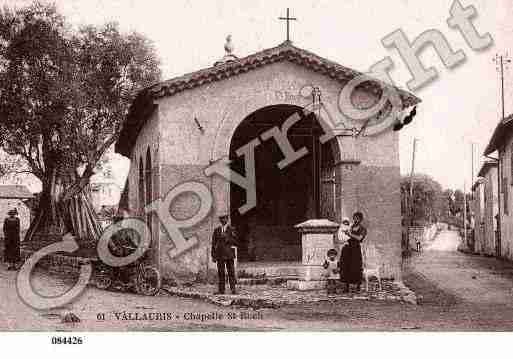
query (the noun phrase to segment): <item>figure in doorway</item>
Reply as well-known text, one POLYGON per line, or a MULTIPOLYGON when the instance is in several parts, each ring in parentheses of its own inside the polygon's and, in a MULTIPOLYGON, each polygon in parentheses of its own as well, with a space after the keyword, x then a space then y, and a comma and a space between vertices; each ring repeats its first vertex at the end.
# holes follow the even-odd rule
POLYGON ((345 284, 344 288, 344 292, 349 292, 349 288, 350 284, 357 284, 357 291, 360 291, 363 273, 363 264, 361 248, 361 242, 365 239, 367 232, 366 228, 361 224, 364 218, 363 214, 360 212, 355 212, 353 215, 353 223, 350 229, 345 231, 345 232, 349 237, 348 243, 344 246, 340 257, 341 281, 345 284))
POLYGON ((236 294, 236 284, 234 263, 235 255, 234 249, 232 247, 237 245, 237 237, 234 228, 228 223, 229 217, 227 213, 222 213, 219 217, 220 224, 222 225, 215 228, 212 238, 212 245, 211 254, 213 262, 217 263, 218 275, 218 290, 215 294, 225 294, 225 274, 227 271, 230 287, 232 294, 236 294))
POLYGON ((7 270, 16 270, 16 265, 20 259, 20 221, 17 215, 18 213, 16 209, 13 209, 8 212, 8 217, 4 221, 3 232, 4 230, 4 260, 8 266, 7 270))

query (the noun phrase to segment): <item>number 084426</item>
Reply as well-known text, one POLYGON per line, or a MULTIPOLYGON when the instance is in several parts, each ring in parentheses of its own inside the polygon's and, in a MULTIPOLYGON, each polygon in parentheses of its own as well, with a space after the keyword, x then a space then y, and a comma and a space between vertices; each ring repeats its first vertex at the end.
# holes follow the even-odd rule
POLYGON ((83 338, 81 337, 52 337, 51 341, 53 345, 54 344, 83 344, 83 338))

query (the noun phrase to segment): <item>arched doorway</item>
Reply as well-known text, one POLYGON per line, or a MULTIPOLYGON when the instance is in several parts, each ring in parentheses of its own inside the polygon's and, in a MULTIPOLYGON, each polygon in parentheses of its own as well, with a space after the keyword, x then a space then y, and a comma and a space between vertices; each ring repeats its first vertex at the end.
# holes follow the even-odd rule
POLYGON ((287 134, 290 142, 296 151, 305 146, 309 153, 281 170, 277 165, 284 157, 274 138, 263 142, 255 149, 255 163, 257 202, 256 207, 242 215, 237 211, 246 201, 246 191, 235 184, 230 183, 230 203, 232 222, 238 230, 240 236, 239 261, 300 261, 302 256, 300 236, 294 226, 308 219, 315 218, 327 218, 335 220, 336 215, 334 157, 331 141, 321 144, 318 138, 324 133, 314 114, 304 115, 301 107, 290 105, 275 105, 262 108, 246 117, 236 129, 230 143, 230 152, 231 168, 244 176, 244 158, 236 156, 236 150, 259 136, 264 132, 276 126, 280 127, 293 113, 298 113, 301 119, 290 128, 287 134))

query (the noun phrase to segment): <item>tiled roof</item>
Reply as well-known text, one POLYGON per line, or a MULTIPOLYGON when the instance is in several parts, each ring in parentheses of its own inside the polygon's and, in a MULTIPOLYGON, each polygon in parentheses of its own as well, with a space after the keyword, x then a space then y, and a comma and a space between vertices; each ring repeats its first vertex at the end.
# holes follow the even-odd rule
MULTIPOLYGON (((344 83, 362 73, 328 60, 306 50, 294 46, 289 42, 286 41, 278 46, 261 51, 235 61, 227 62, 220 65, 204 69, 171 79, 152 86, 147 89, 154 98, 168 96, 211 82, 217 81, 250 71, 259 67, 273 63, 283 61, 289 61, 303 66, 344 83)), ((405 103, 405 108, 420 103, 420 99, 405 91, 398 89, 405 103)))
POLYGON ((485 156, 490 154, 495 151, 499 149, 507 138, 508 136, 512 134, 513 126, 513 114, 505 118, 504 121, 500 121, 496 127, 489 142, 489 143, 484 152, 485 156))
POLYGON ((26 199, 33 198, 33 194, 28 190, 26 186, 20 185, 0 185, 0 198, 7 198, 26 199))
MULTIPOLYGON (((288 61, 305 67, 342 83, 362 74, 362 73, 321 57, 306 50, 293 46, 291 42, 287 41, 275 47, 264 50, 234 61, 227 62, 168 80, 151 86, 141 91, 135 99, 128 117, 116 146, 116 152, 128 155, 138 133, 144 122, 145 118, 152 109, 152 99, 175 95, 183 91, 251 71, 262 66, 282 61, 288 61)), ((397 89, 403 102, 404 109, 419 103, 420 99, 412 94, 401 89, 397 89)), ((377 84, 364 83, 369 87, 378 88, 377 84)))

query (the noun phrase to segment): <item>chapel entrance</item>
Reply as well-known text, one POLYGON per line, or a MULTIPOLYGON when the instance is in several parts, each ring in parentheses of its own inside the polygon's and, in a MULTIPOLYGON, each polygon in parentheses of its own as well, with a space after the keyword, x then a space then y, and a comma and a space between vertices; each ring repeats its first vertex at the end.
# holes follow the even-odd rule
POLYGON ((314 218, 327 218, 335 221, 335 191, 334 158, 331 141, 321 144, 318 138, 324 133, 314 114, 304 115, 300 107, 289 105, 275 105, 260 109, 247 117, 237 128, 231 141, 230 152, 231 168, 244 176, 244 157, 238 157, 234 151, 258 137, 264 132, 275 126, 281 126, 295 112, 302 118, 288 130, 288 139, 296 151, 303 147, 307 147, 309 153, 281 170, 277 165, 284 157, 274 138, 265 141, 260 138, 261 144, 255 148, 255 163, 257 202, 256 207, 242 215, 237 211, 246 201, 246 191, 235 184, 230 183, 230 203, 232 222, 236 227, 240 238, 239 261, 300 261, 302 256, 300 235, 293 226, 306 220, 314 218))

